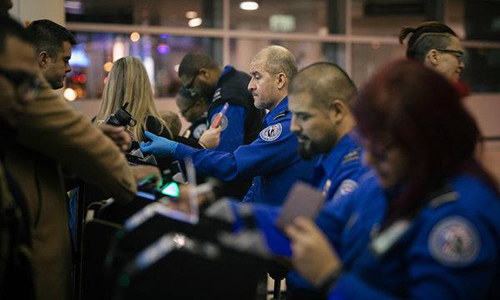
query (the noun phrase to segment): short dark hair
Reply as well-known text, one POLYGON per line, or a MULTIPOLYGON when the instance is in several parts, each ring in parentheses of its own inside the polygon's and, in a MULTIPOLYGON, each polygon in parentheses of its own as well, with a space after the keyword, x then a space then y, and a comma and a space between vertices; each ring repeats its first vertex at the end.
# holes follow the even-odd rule
POLYGON ((201 68, 214 69, 219 67, 217 63, 213 59, 206 55, 201 53, 190 52, 184 56, 179 66, 179 72, 178 70, 179 77, 183 76, 192 77, 196 75, 201 68))
POLYGON ((324 107, 329 107, 334 100, 340 100, 349 107, 352 107, 352 102, 357 94, 357 89, 354 83, 343 69, 334 63, 326 62, 318 62, 310 65, 299 71, 293 78, 289 90, 291 95, 305 92, 311 95, 314 100, 316 105, 321 105, 324 107))
POLYGON ((7 36, 13 36, 25 42, 32 44, 34 43, 32 35, 26 31, 26 29, 19 23, 15 20, 8 16, 2 16, 0 19, 0 53, 3 53, 5 51, 7 36))
POLYGON ((428 52, 432 49, 444 49, 451 44, 451 36, 457 37, 456 33, 451 28, 444 24, 434 21, 422 23, 415 27, 405 27, 401 29, 399 37, 400 44, 403 44, 404 40, 410 35, 411 35, 408 41, 406 54, 407 58, 423 62, 428 52))
POLYGON ((30 32, 35 39, 35 44, 37 53, 40 53, 42 51, 46 51, 51 58, 56 58, 59 53, 63 50, 63 43, 68 42, 72 45, 76 44, 73 34, 64 27, 52 21, 45 19, 41 20, 32 21, 27 28, 28 32, 30 32))

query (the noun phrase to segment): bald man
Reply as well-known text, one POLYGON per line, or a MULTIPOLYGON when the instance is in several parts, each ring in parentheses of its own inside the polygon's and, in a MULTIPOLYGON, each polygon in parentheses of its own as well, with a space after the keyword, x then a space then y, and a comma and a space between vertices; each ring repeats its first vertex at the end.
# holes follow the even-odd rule
POLYGON ((160 157, 164 156, 173 155, 175 159, 182 159, 187 156, 191 157, 196 168, 200 173, 218 178, 222 180, 245 179, 253 178, 252 186, 244 197, 244 202, 261 203, 280 206, 292 185, 298 180, 310 182, 314 164, 301 159, 298 153, 298 140, 290 130, 292 116, 288 108, 288 89, 291 78, 297 73, 297 66, 295 58, 287 49, 279 46, 271 46, 260 51, 253 59, 250 64, 250 71, 251 79, 248 85, 248 90, 253 94, 255 108, 270 110, 263 120, 263 129, 257 138, 251 144, 240 146, 233 153, 219 151, 199 150, 147 133, 152 142, 142 143, 141 150, 145 153, 151 153, 160 157))

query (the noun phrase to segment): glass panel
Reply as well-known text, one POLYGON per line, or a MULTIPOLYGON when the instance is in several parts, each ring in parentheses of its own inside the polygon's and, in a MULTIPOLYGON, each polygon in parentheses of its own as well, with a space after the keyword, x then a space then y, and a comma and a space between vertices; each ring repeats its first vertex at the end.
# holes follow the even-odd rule
POLYGON ((336 43, 323 43, 301 42, 277 41, 258 40, 238 39, 231 39, 231 50, 230 63, 236 68, 242 71, 249 72, 249 67, 251 59, 262 49, 271 45, 279 45, 288 49, 296 58, 299 69, 307 66, 315 62, 322 61, 328 61, 336 63, 343 68, 345 68, 345 45, 336 43))
POLYGON ((156 0, 73 0, 65 0, 66 22, 89 22, 102 23, 125 24, 156 25, 176 27, 222 28, 222 0, 186 0, 178 1, 156 0))
POLYGON ((471 48, 467 48, 464 62, 466 67, 463 72, 461 78, 468 86, 471 92, 480 93, 500 93, 500 81, 497 79, 500 78, 500 49, 471 48))
POLYGON ((156 36, 147 35, 141 36, 137 42, 132 42, 129 35, 105 33, 75 33, 77 44, 73 49, 72 57, 70 61, 73 71, 68 73, 66 86, 75 90, 79 99, 86 98, 101 98, 105 79, 112 66, 112 62, 124 56, 129 55, 139 57, 146 67, 152 84, 155 90, 155 97, 170 97, 175 95, 180 85, 176 69, 186 53, 193 51, 205 53, 220 63, 222 62, 222 40, 213 38, 183 37, 166 35, 156 36))
POLYGON ((244 10, 239 5, 244 1, 237 1, 233 0, 231 2, 230 17, 230 29, 259 30, 277 32, 310 32, 323 34, 334 33, 345 33, 345 0, 284 0, 262 1, 254 1, 258 4, 258 8, 254 10, 244 10))
POLYGON ((500 41, 500 1, 483 1, 461 0, 446 0, 446 10, 445 19, 446 23, 454 29, 461 38, 471 40, 481 40, 500 41))
MULTIPOLYGON (((432 12, 426 4, 427 1, 423 0, 352 0, 352 33, 356 35, 371 35, 398 36, 401 28, 407 26, 413 26, 429 19, 440 19, 435 17, 427 16, 432 12)), ((430 1, 432 4, 434 1, 430 1)))
POLYGON ((405 54, 404 47, 397 45, 382 45, 374 41, 372 44, 353 44, 353 55, 352 59, 353 65, 353 80, 360 88, 372 74, 380 67, 388 62, 398 58, 404 58, 405 54))

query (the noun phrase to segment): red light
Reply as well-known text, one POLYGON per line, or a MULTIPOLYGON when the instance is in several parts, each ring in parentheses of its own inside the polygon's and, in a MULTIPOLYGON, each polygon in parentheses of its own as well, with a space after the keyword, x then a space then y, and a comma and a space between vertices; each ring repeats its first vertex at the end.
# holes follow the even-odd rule
POLYGON ((107 77, 105 77, 104 80, 104 84, 108 83, 107 82, 107 77))
POLYGON ((87 81, 87 78, 85 74, 80 74, 78 77, 78 81, 83 84, 84 83, 87 81))
POLYGON ((78 83, 79 79, 79 75, 75 75, 77 74, 73 75, 71 78, 71 81, 74 83, 78 83))

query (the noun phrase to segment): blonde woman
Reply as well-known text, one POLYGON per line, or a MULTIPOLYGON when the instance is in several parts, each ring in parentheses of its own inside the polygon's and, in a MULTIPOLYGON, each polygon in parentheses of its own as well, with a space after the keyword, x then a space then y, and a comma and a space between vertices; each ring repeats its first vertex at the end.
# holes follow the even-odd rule
POLYGON ((116 112, 122 106, 128 102, 127 110, 137 122, 135 126, 128 128, 132 135, 132 139, 140 142, 144 140, 144 131, 149 131, 167 138, 174 138, 168 126, 162 118, 155 105, 153 97, 153 91, 145 68, 141 61, 135 57, 128 56, 115 61, 107 79, 104 89, 100 106, 95 122, 100 123, 104 121, 108 116, 116 112))

